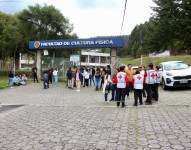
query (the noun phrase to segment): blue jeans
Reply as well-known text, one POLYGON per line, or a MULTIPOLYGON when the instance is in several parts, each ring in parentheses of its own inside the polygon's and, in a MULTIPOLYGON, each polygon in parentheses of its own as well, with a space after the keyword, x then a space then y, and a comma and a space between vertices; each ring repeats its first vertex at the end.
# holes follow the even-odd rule
POLYGON ((9 84, 8 82, 9 86, 11 86, 13 85, 13 78, 9 78, 9 84))
POLYGON ((56 83, 58 82, 58 76, 53 76, 55 84, 56 83))
POLYGON ((95 82, 96 90, 98 90, 100 85, 100 78, 95 78, 95 82))
POLYGON ((117 85, 116 84, 112 84, 111 91, 112 89, 112 98, 110 99, 115 100, 116 100, 116 91, 117 85))

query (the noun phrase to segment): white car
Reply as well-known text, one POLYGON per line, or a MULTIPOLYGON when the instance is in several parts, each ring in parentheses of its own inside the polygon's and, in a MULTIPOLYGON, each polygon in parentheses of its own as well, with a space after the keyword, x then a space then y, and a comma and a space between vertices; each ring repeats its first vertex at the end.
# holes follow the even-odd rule
POLYGON ((191 68, 186 64, 181 61, 169 61, 167 62, 163 62, 159 65, 161 73, 161 81, 163 89, 168 89, 168 87, 183 87, 187 86, 187 87, 191 86, 191 68))

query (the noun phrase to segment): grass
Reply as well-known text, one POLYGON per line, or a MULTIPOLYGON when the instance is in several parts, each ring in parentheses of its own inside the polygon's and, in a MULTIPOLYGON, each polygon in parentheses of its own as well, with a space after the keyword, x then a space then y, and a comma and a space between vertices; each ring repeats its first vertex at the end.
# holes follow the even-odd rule
MULTIPOLYGON (((146 65, 152 62, 153 64, 157 65, 161 63, 162 62, 166 61, 170 61, 177 60, 182 61, 188 64, 191 64, 191 55, 180 55, 178 56, 161 57, 143 57, 142 60, 142 64, 145 65, 146 65)), ((135 59, 128 57, 126 58, 121 58, 120 61, 121 64, 134 64, 132 65, 136 66, 141 64, 141 58, 135 59)))
POLYGON ((0 89, 4 89, 9 87, 8 84, 8 78, 6 77, 0 77, 0 89))

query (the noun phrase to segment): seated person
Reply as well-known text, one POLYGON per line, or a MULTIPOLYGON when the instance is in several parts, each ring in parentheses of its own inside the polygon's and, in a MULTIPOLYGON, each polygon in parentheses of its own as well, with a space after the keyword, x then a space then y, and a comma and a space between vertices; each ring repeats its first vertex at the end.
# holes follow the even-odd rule
POLYGON ((25 74, 24 73, 21 77, 21 83, 22 85, 26 85, 27 83, 27 78, 25 74))
POLYGON ((21 80, 18 75, 15 75, 13 78, 13 85, 15 85, 20 86, 21 84, 21 80))

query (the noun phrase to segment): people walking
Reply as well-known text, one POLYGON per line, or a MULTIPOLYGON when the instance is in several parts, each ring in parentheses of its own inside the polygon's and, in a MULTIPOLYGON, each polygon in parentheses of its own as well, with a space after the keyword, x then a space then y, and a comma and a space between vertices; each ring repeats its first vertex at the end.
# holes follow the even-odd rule
POLYGON ((125 72, 125 66, 121 66, 118 73, 117 74, 117 84, 116 95, 117 107, 121 106, 120 105, 121 102, 122 107, 125 107, 125 100, 126 88, 128 88, 129 84, 129 82, 127 74, 125 72))

